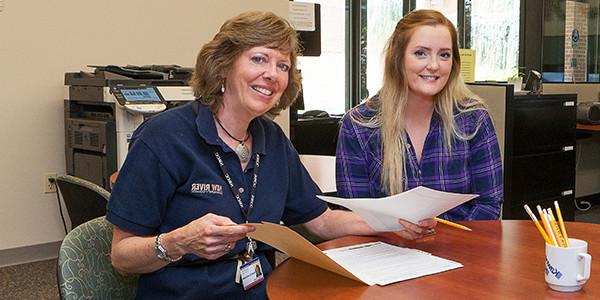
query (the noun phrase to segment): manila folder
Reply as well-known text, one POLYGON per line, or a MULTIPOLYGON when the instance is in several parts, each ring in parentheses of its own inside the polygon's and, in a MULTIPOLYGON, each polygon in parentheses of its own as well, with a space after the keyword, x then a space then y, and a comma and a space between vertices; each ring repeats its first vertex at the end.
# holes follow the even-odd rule
POLYGON ((289 256, 307 263, 327 270, 362 283, 369 284, 360 279, 337 263, 310 242, 294 231, 285 226, 272 223, 265 222, 261 223, 251 223, 257 230, 250 233, 247 236, 265 243, 285 253, 289 256))

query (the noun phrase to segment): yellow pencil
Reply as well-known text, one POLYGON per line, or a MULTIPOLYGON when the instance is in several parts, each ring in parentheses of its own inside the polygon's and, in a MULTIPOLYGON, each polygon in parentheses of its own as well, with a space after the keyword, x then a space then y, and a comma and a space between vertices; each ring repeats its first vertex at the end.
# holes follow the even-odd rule
POLYGON ((555 246, 562 247, 562 245, 559 237, 554 226, 553 225, 553 217, 552 217, 550 209, 546 208, 548 209, 544 209, 545 214, 548 224, 548 226, 551 232, 553 239, 554 237, 555 246))
POLYGON ((435 220, 443 224, 460 229, 468 231, 472 231, 471 229, 463 225, 459 224, 449 221, 439 218, 436 217, 435 220))
POLYGON ((536 217, 531 210, 528 205, 524 205, 524 207, 526 211, 529 215, 533 222, 545 241, 550 244, 552 244, 543 228, 541 226, 539 222, 536 217))
POLYGON ((561 211, 559 205, 557 201, 554 201, 555 208, 557 216, 561 231, 565 241, 566 245, 566 247, 569 247, 569 244, 568 237, 565 225, 563 220, 561 211))
POLYGON ((557 240, 559 248, 560 247, 566 247, 566 243, 564 241, 564 237, 563 237, 560 229, 552 211, 551 208, 547 209, 550 221, 550 225, 557 240))
POLYGON ((550 223, 551 223, 549 214, 545 211, 544 211, 542 216, 544 223, 544 227, 546 228, 548 235, 550 239, 553 243, 551 244, 554 246, 560 246, 557 241, 557 239, 553 232, 552 228, 550 223))
POLYGON ((567 247, 567 244, 560 228, 558 222, 555 217, 551 208, 548 208, 550 219, 551 217, 551 223, 553 231, 555 234, 559 243, 560 248, 561 247, 567 247))
POLYGON ((539 204, 536 207, 540 216, 540 219, 547 235, 548 239, 550 245, 555 245, 555 243, 553 241, 551 229, 549 227, 546 221, 545 214, 542 210, 539 204))

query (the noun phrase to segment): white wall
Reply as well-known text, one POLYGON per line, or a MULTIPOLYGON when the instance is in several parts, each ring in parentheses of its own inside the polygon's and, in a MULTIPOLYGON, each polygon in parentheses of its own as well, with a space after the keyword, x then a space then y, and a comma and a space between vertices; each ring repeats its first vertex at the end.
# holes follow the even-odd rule
MULTIPOLYGON (((196 55, 202 44, 213 36, 225 19, 247 10, 269 10, 287 18, 288 0, 175 0, 165 1, 143 0, 113 0, 93 1, 71 0, 52 1, 40 0, 4 0, 4 11, 0 12, 0 99, 3 106, 0 111, 0 250, 60 241, 64 236, 55 195, 42 193, 42 175, 47 172, 65 173, 63 105, 63 73, 84 70, 87 64, 107 65, 177 64, 184 66, 193 66, 196 55)), ((285 121, 282 127, 288 128, 285 121)))

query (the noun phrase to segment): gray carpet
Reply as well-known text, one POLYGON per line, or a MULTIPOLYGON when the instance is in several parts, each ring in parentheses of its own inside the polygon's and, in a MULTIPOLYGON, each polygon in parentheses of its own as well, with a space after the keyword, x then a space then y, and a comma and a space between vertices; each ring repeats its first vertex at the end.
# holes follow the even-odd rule
MULTIPOLYGON (((600 224, 600 204, 595 203, 597 204, 592 205, 587 211, 576 211, 575 216, 575 221, 580 222, 593 223, 600 224)), ((588 206, 583 205, 584 208, 588 206)))
POLYGON ((59 299, 59 294, 57 284, 56 271, 57 259, 49 260, 19 265, 0 268, 0 299, 4 300, 13 299, 54 299, 59 299))

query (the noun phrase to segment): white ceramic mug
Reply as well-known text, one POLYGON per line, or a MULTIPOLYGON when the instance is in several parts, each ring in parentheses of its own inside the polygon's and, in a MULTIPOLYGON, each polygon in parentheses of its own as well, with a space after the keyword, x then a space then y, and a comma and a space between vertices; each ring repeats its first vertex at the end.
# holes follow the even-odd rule
POLYGON ((545 280, 550 288, 557 291, 566 292, 572 292, 580 290, 585 282, 590 278, 591 268, 591 255, 587 253, 588 243, 582 240, 569 238, 569 248, 563 248, 546 243, 545 280))

